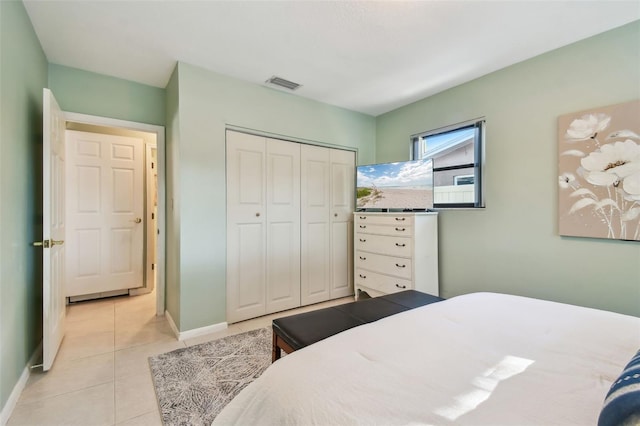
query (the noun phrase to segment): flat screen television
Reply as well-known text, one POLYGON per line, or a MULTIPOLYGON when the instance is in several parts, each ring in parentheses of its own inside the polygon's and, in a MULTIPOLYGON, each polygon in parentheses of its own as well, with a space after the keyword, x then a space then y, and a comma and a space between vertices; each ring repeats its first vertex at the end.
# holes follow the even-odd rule
POLYGON ((356 206, 359 211, 368 210, 373 211, 377 210, 384 211, 392 210, 415 211, 433 209, 433 163, 431 159, 357 166, 357 195, 356 206))

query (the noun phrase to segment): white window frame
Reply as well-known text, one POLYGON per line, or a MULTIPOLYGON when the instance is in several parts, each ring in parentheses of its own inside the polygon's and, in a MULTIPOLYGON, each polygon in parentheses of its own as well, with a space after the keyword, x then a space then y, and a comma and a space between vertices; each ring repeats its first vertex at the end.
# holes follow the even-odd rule
POLYGON ((474 143, 474 163, 448 167, 439 168, 434 160, 434 172, 449 170, 461 169, 473 167, 475 170, 474 175, 474 188, 475 194, 473 203, 434 203, 434 209, 485 208, 484 188, 485 150, 485 135, 486 119, 483 117, 415 134, 410 137, 410 144, 411 158, 415 160, 429 157, 425 156, 424 148, 424 144, 420 142, 425 138, 464 129, 474 127, 478 130, 474 143))

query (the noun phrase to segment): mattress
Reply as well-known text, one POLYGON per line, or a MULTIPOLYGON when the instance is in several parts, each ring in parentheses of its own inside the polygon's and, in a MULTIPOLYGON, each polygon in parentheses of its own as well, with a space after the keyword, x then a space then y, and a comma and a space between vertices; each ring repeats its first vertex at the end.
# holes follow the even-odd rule
POLYGON ((271 366, 257 379, 243 390, 214 420, 214 424, 312 425, 595 425, 605 396, 614 379, 640 346, 640 318, 593 309, 522 297, 491 293, 472 293, 408 311, 348 330, 288 355, 271 366))

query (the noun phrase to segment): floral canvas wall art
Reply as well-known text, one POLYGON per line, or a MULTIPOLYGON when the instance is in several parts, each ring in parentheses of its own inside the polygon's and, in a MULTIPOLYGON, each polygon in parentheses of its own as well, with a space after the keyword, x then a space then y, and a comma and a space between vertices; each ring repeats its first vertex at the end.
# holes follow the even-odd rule
POLYGON ((559 235, 640 241, 640 100, 560 116, 558 122, 559 176, 559 235))

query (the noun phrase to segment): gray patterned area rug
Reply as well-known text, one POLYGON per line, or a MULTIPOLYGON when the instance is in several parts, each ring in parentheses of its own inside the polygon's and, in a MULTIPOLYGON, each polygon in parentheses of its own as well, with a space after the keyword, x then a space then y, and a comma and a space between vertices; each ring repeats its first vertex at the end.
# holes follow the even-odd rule
POLYGON ((149 362, 164 426, 191 425, 209 425, 217 415, 241 390, 258 377, 271 363, 272 330, 268 327, 218 339, 210 342, 150 357, 149 362))

